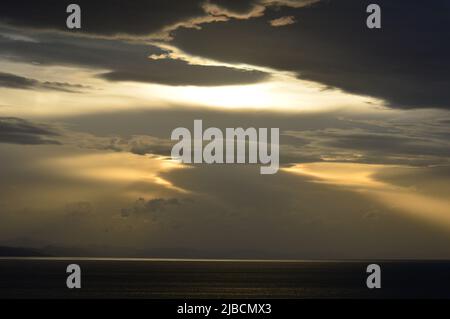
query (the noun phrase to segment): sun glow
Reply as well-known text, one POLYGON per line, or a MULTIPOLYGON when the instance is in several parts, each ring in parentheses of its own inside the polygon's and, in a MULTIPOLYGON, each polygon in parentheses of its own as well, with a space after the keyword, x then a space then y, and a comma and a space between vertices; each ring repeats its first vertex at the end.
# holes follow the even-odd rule
POLYGON ((174 170, 186 168, 183 165, 168 161, 162 158, 145 156, 140 156, 127 153, 99 153, 97 154, 88 154, 53 158, 44 162, 43 164, 52 167, 59 167, 71 177, 81 179, 85 179, 93 181, 113 183, 119 185, 127 185, 140 182, 152 184, 156 184, 164 188, 183 193, 188 193, 188 191, 181 188, 177 187, 160 175, 174 170))
POLYGON ((423 193, 410 187, 394 185, 384 181, 377 179, 376 174, 383 172, 386 173, 388 169, 393 169, 414 170, 414 167, 408 167, 351 163, 311 163, 296 165, 290 168, 282 169, 286 172, 293 174, 307 176, 314 178, 314 182, 323 183, 345 188, 365 195, 378 201, 389 208, 409 216, 422 219, 437 225, 445 227, 446 229, 450 228, 450 200, 446 197, 431 196, 423 193))
POLYGON ((293 78, 288 76, 282 76, 270 81, 258 84, 212 87, 194 87, 190 86, 182 87, 161 87, 160 91, 169 101, 197 106, 211 107, 233 109, 256 109, 280 111, 326 111, 341 108, 357 108, 360 110, 363 105, 369 106, 368 102, 380 105, 383 102, 367 97, 348 94, 336 89, 325 89, 317 83, 299 80, 293 78))
POLYGON ((211 87, 207 86, 174 86, 133 82, 110 82, 97 78, 95 71, 71 67, 42 67, 7 62, 0 65, 6 71, 18 69, 17 75, 32 78, 38 78, 43 81, 84 84, 79 93, 47 90, 38 90, 30 91, 25 94, 19 94, 22 90, 1 90, 0 104, 7 107, 2 108, 3 114, 8 115, 47 118, 56 118, 95 113, 114 112, 135 109, 146 109, 176 106, 181 107, 199 107, 229 109, 251 109, 287 112, 321 112, 344 108, 358 111, 371 109, 376 105, 383 105, 383 101, 368 97, 349 94, 337 89, 329 89, 318 83, 300 80, 293 74, 279 72, 273 73, 267 81, 255 84, 220 86, 211 87), (57 79, 53 74, 58 74, 57 79))

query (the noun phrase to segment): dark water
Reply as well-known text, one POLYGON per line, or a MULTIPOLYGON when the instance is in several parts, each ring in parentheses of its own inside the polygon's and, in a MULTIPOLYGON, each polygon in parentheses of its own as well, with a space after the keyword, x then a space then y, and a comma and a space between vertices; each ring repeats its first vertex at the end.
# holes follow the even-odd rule
POLYGON ((378 262, 382 268, 382 289, 370 290, 366 287, 366 266, 372 262, 252 262, 232 261, 130 260, 96 260, 92 259, 72 260, 24 260, 0 259, 0 298, 185 298, 368 298, 450 298, 450 262, 378 262), (77 290, 66 289, 66 266, 72 263, 80 265, 82 272, 82 288, 77 290))

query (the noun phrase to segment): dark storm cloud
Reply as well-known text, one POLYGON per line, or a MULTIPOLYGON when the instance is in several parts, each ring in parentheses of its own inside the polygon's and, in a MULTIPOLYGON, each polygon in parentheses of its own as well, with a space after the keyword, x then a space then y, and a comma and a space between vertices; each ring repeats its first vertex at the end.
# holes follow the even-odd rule
POLYGON ((39 84, 39 82, 35 80, 19 76, 12 74, 0 72, 0 87, 13 88, 26 89, 30 88, 35 87, 39 84))
POLYGON ((232 0, 136 0, 132 2, 125 0, 79 0, 75 2, 82 8, 82 27, 81 31, 68 30, 66 26, 66 19, 68 15, 66 11, 67 6, 75 1, 68 0, 44 0, 38 1, 22 0, 10 1, 2 6, 0 13, 0 22, 8 25, 38 29, 47 29, 72 32, 72 33, 95 34, 105 36, 127 35, 132 36, 146 36, 150 35, 165 38, 170 37, 170 32, 181 26, 188 27, 196 27, 204 23, 227 20, 231 17, 238 15, 248 15, 248 17, 239 16, 242 18, 252 17, 254 13, 259 16, 267 6, 285 6, 298 7, 318 0, 244 0, 240 1, 232 0), (209 10, 213 6, 220 10, 209 10))
MULTIPOLYGON (((266 78, 267 74, 257 71, 248 71, 216 66, 191 65, 184 61, 163 59, 157 60, 149 58, 150 55, 159 55, 166 52, 156 47, 146 44, 125 42, 114 40, 68 37, 47 34, 38 36, 32 41, 22 41, 0 36, 0 56, 14 61, 33 63, 45 66, 52 65, 69 65, 90 68, 99 70, 99 76, 110 81, 132 81, 173 85, 187 85, 210 86, 250 83, 261 81, 266 78)), ((48 83, 44 86, 60 87, 53 83, 48 83)))
POLYGON ((44 0, 40 1, 20 0, 13 1, 3 1, 0 13, 0 21, 16 26, 67 31, 66 22, 67 16, 66 9, 69 4, 76 3, 82 8, 82 32, 106 35, 126 34, 139 35, 146 35, 160 31, 165 27, 186 20, 201 16, 205 13, 201 6, 204 1, 196 0, 154 0, 150 1, 144 0, 127 1, 123 0, 101 0, 97 1, 87 0, 44 0))
POLYGON ((0 88, 27 89, 43 89, 60 91, 73 93, 77 93, 84 89, 88 89, 89 87, 81 85, 66 83, 58 82, 40 81, 33 79, 12 74, 0 72, 0 88))
POLYGON ((161 60, 148 62, 148 66, 142 65, 145 69, 135 70, 135 72, 128 70, 114 71, 101 74, 102 78, 112 81, 130 81, 165 84, 175 86, 191 85, 196 86, 209 86, 232 85, 254 83, 264 80, 267 76, 263 72, 253 71, 247 71, 224 67, 205 66, 197 65, 190 65, 185 62, 176 60, 161 60))
POLYGON ((237 0, 239 1, 233 0, 213 0, 209 3, 217 5, 230 11, 237 13, 241 13, 241 14, 250 12, 255 5, 260 1, 254 0, 237 0))
POLYGON ((32 145, 47 144, 59 144, 61 143, 53 139, 59 135, 59 134, 48 127, 44 125, 35 124, 31 122, 22 119, 10 117, 0 117, 0 143, 32 145))
POLYGON ((203 25, 201 30, 187 29, 178 29, 175 34, 174 44, 189 53, 223 61, 267 66, 282 70, 296 71, 300 78, 316 81, 331 87, 336 87, 349 92, 376 97, 386 100, 391 107, 406 108, 450 108, 450 80, 448 76, 450 69, 450 3, 445 0, 438 0, 426 3, 422 1, 377 1, 382 9, 382 30, 371 30, 366 27, 366 7, 371 2, 355 0, 324 1, 300 9, 286 8, 268 9, 263 17, 247 20, 234 20, 203 25), (293 16, 298 23, 278 28, 273 27, 267 22, 284 16, 293 16))

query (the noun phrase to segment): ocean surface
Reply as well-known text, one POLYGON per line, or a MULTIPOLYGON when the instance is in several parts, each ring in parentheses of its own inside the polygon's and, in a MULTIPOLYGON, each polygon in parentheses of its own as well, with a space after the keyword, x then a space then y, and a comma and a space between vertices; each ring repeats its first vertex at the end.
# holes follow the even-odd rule
POLYGON ((441 262, 397 261, 342 261, 251 261, 132 259, 94 259, 90 258, 78 259, 38 258, 0 258, 0 298, 130 298, 169 299, 251 298, 255 299, 292 298, 450 298, 450 261, 441 262), (383 288, 371 290, 366 287, 366 266, 372 263, 380 264, 382 271, 381 282, 383 288), (82 288, 71 290, 66 287, 66 267, 73 262, 81 267, 82 288))

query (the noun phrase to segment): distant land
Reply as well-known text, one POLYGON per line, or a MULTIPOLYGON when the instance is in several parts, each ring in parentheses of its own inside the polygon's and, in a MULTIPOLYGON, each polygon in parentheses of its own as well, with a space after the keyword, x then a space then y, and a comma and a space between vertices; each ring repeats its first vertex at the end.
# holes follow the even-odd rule
MULTIPOLYGON (((68 247, 48 245, 40 248, 19 247, 7 246, 0 246, 0 257, 92 257, 102 258, 104 257, 119 258, 152 258, 175 259, 253 259, 257 260, 264 259, 300 259, 295 256, 257 251, 240 251, 218 252, 204 251, 181 247, 163 248, 147 250, 148 249, 139 249, 131 250, 127 248, 95 247, 87 249, 76 247, 68 247)), ((319 259, 314 256, 307 256, 311 259, 319 259)))

